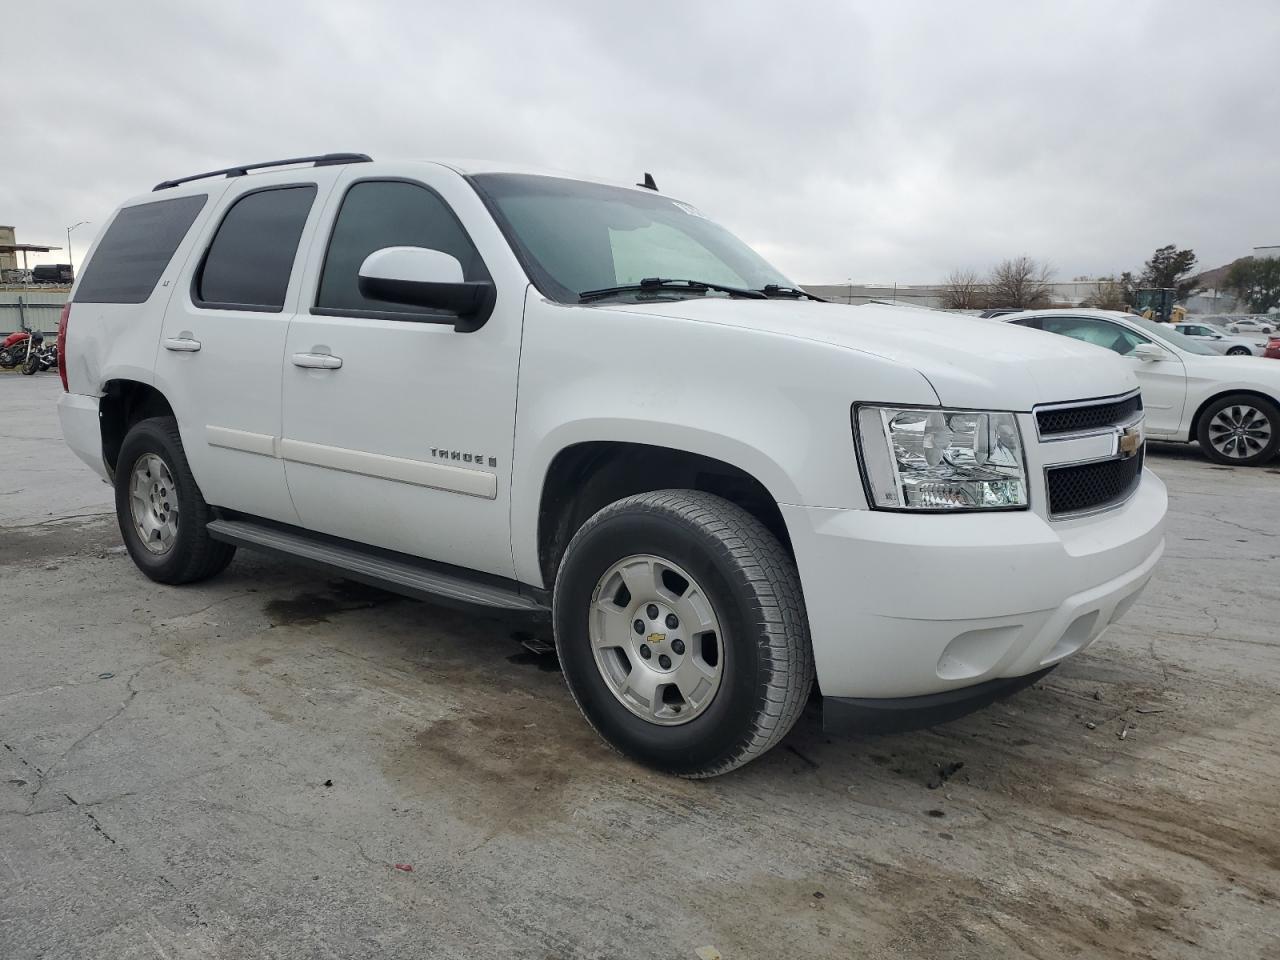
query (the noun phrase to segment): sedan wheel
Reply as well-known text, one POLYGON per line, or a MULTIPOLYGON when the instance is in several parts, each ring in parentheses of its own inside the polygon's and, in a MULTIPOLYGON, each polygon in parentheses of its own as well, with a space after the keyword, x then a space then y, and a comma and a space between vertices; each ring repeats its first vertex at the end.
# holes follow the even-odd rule
POLYGON ((1243 466, 1259 465, 1268 461, 1275 455, 1280 439, 1280 412, 1275 405, 1261 398, 1248 395, 1235 395, 1218 400, 1209 407, 1202 416, 1197 434, 1202 448, 1210 458, 1220 463, 1243 466))

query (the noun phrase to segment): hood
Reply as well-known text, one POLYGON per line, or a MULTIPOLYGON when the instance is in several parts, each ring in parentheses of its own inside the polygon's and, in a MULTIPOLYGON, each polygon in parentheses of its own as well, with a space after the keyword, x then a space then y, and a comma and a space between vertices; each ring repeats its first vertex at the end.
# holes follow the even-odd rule
MULTIPOLYGON (((864 353, 913 368, 926 378, 944 406, 1027 411, 1038 404, 1115 395, 1137 389, 1137 380, 1129 366, 1112 352, 1060 336, 996 321, 934 311, 875 305, 852 306, 808 301, 693 298, 652 303, 607 305, 604 309, 729 325, 758 332, 804 339, 864 353)), ((856 397, 856 386, 851 399, 888 400, 856 397)))

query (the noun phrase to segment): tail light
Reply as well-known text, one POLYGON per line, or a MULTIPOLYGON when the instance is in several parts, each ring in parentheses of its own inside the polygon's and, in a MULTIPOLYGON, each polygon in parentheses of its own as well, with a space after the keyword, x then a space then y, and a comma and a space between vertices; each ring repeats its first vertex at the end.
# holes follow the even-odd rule
POLYGON ((64 392, 69 392, 67 369, 66 346, 66 338, 71 306, 69 302, 64 305, 61 314, 58 329, 56 342, 58 354, 58 369, 64 392))

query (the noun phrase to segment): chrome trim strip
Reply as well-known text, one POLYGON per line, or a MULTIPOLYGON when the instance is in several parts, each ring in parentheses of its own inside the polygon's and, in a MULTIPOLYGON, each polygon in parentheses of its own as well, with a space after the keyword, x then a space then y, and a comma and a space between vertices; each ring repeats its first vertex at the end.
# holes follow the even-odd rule
POLYGON ((285 438, 280 441, 280 454, 285 461, 322 467, 349 473, 448 491, 493 500, 497 495, 497 475, 484 471, 372 453, 285 438))
POLYGON ((221 427, 206 425, 206 443, 212 446, 350 473, 489 499, 497 497, 497 475, 487 471, 384 455, 221 427))

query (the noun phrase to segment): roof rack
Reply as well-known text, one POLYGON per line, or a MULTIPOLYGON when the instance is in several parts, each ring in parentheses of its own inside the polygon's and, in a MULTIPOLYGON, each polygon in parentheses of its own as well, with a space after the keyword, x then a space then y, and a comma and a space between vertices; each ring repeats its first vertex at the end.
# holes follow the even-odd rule
POLYGON ((215 176, 237 177, 246 175, 251 170, 306 163, 311 163, 314 167, 373 161, 369 155, 361 153, 331 153, 327 154, 294 158, 249 164, 226 168, 161 182, 153 188, 153 192, 171 188, 189 182, 215 176))

